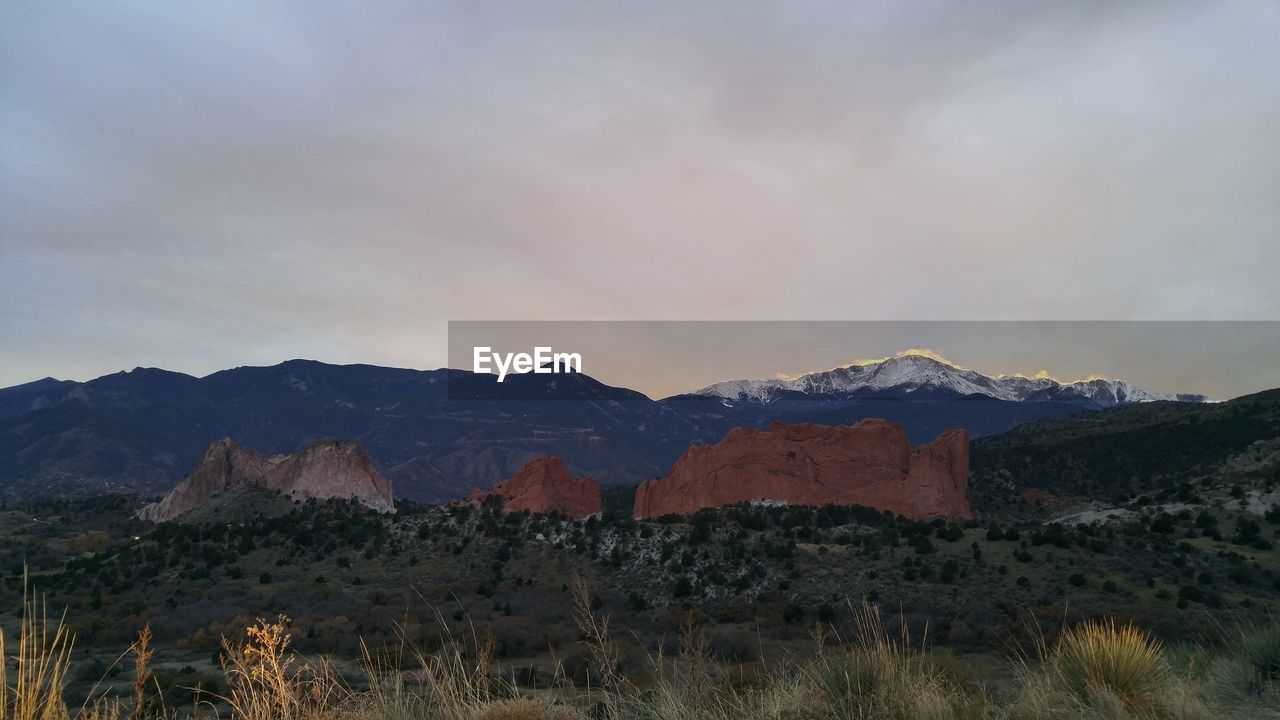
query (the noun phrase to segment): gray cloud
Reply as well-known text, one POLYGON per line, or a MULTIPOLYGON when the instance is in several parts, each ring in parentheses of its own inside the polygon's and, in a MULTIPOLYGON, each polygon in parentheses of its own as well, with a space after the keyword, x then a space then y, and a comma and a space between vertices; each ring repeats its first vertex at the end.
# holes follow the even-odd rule
POLYGON ((424 367, 444 364, 446 319, 1279 318, 1280 129, 1280 9, 1269 3, 929 3, 536 3, 218 4, 199 5, 6 3, 0 16, 0 385, 50 374, 80 378, 141 364, 198 372, 300 356, 424 367))

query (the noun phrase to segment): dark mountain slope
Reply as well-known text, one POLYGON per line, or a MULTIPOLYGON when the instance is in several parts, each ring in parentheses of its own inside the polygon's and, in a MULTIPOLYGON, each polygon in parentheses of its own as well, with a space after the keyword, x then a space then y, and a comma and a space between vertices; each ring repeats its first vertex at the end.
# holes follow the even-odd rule
POLYGON ((43 407, 48 398, 77 385, 75 381, 66 381, 47 377, 40 380, 0 389, 0 422, 43 407))
POLYGON ((9 494, 25 497, 56 495, 73 496, 116 492, 145 493, 161 492, 173 484, 173 479, 187 469, 178 456, 163 449, 164 443, 145 433, 96 413, 82 401, 73 400, 28 413, 19 418, 0 424, 0 482, 10 490, 9 494))
POLYGON ((942 390, 901 395, 860 393, 843 398, 800 396, 763 405, 688 394, 656 402, 633 390, 608 386, 586 375, 512 375, 499 384, 494 376, 446 369, 427 371, 294 360, 268 367, 240 367, 200 378, 144 367, 80 383, 46 380, 0 391, 0 481, 11 494, 85 494, 109 489, 154 494, 174 486, 196 463, 207 444, 225 436, 269 453, 292 453, 326 436, 360 442, 402 497, 426 502, 462 497, 470 486, 488 487, 510 475, 535 454, 562 456, 574 474, 593 474, 604 484, 633 483, 664 474, 692 444, 717 442, 733 426, 765 427, 772 421, 845 424, 876 416, 901 424, 914 443, 926 442, 945 429, 964 426, 974 437, 1006 431, 1023 422, 1093 409, 1080 401, 1017 402, 966 396, 942 390))
POLYGON ((472 485, 486 487, 506 477, 536 453, 561 454, 574 468, 589 468, 605 481, 637 481, 662 472, 693 442, 717 440, 723 429, 701 430, 696 423, 634 391, 607 386, 585 375, 521 375, 499 384, 493 376, 446 370, 416 371, 362 365, 336 366, 310 361, 290 361, 276 366, 238 368, 199 378, 147 368, 113 374, 83 384, 43 383, 34 388, 10 389, 25 407, 40 407, 0 422, 0 482, 25 493, 79 494, 97 485, 148 493, 167 489, 193 466, 208 443, 225 435, 272 453, 292 453, 324 436, 360 441, 406 497, 429 501, 459 497, 472 485))
POLYGON ((977 490, 1038 488, 1060 495, 1085 496, 1119 503, 1141 494, 1169 496, 1194 492, 1194 487, 1236 478, 1265 477, 1277 471, 1270 459, 1280 441, 1280 390, 1273 390, 1214 404, 1154 403, 1122 407, 1026 424, 1002 435, 984 438, 973 443, 971 460, 972 486, 977 490))

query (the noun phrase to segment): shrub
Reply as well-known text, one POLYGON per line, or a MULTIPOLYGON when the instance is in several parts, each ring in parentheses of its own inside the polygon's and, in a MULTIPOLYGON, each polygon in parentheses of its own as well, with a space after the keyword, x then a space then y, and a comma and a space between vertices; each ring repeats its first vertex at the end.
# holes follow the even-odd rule
POLYGON ((939 528, 936 532, 937 537, 948 542, 955 542, 961 540, 964 536, 964 531, 962 527, 958 525, 953 524, 943 528, 939 528))
POLYGON ((1266 626, 1251 628, 1240 633, 1239 653, 1252 667, 1259 685, 1270 682, 1280 681, 1280 624, 1274 623, 1266 626))
POLYGON ((796 622, 803 618, 805 611, 800 606, 793 604, 787 604, 782 611, 782 619, 789 624, 796 622))
POLYGON ((637 592, 633 591, 628 596, 626 606, 628 609, 634 612, 644 611, 648 608, 648 604, 644 597, 637 592))
POLYGON ((673 589, 673 596, 677 598, 682 598, 687 597, 693 593, 693 585, 691 580, 686 576, 680 576, 677 580, 673 589))
POLYGON ((1113 621, 1101 622, 1089 621, 1063 632, 1051 656, 1054 668, 1070 690, 1083 700, 1095 697, 1100 689, 1112 694, 1131 710, 1141 713, 1148 713, 1158 706, 1167 678, 1167 668, 1160 643, 1141 630, 1130 625, 1118 626, 1113 621))

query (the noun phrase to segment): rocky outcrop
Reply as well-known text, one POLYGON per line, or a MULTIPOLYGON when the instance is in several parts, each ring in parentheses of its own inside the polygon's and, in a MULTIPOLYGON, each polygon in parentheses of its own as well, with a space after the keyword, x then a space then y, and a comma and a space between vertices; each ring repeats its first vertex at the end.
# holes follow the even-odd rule
POLYGON ((378 473, 366 452, 354 442, 323 440, 293 455, 265 455, 225 438, 208 446, 194 471, 160 501, 146 506, 139 511, 139 518, 155 522, 170 521, 201 505, 219 493, 236 486, 253 485, 280 492, 294 499, 353 499, 379 512, 390 512, 395 509, 391 484, 378 473))
POLYGON ((639 518, 692 513, 700 509, 742 502, 770 501, 798 505, 863 505, 917 519, 943 517, 966 518, 973 516, 966 495, 970 444, 965 430, 949 430, 930 443, 912 450, 901 426, 871 418, 850 426, 774 423, 767 431, 748 428, 733 429, 717 445, 692 447, 673 467, 667 477, 646 481, 637 490, 633 514, 639 518))
POLYGON ((500 501, 504 511, 528 511, 534 513, 558 512, 573 518, 582 518, 601 512, 600 488, 594 478, 575 479, 560 458, 552 456, 541 456, 528 461, 516 474, 487 491, 472 489, 469 498, 474 502, 482 502, 485 498, 494 497, 500 501))

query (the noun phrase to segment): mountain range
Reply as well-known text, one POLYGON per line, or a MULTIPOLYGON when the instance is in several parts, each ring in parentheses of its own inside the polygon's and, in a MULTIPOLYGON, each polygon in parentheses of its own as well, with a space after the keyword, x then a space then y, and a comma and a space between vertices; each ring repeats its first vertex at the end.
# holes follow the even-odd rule
POLYGON ((772 403, 789 398, 806 397, 848 398, 863 395, 910 397, 915 394, 939 392, 968 396, 974 395, 1015 402, 1035 402, 1051 400, 1082 402, 1104 407, 1159 401, 1204 402, 1209 398, 1197 394, 1164 394, 1149 391, 1122 380, 1092 378, 1064 383, 1046 376, 1029 377, 1021 375, 989 375, 956 366, 938 358, 922 354, 901 354, 896 356, 803 375, 793 379, 735 380, 717 383, 693 393, 736 402, 772 403))
POLYGON ((448 369, 429 371, 293 360, 267 367, 240 367, 199 377, 153 368, 138 368, 83 382, 46 379, 0 390, 0 493, 12 497, 85 495, 118 492, 155 496, 169 490, 193 468, 208 445, 224 436, 267 453, 294 453, 324 438, 357 441, 404 499, 438 501, 462 497, 471 486, 487 488, 516 472, 529 458, 543 454, 559 455, 576 475, 594 475, 602 485, 633 483, 663 475, 691 445, 716 442, 735 426, 763 428, 773 421, 843 425, 874 416, 902 425, 913 444, 924 443, 949 428, 964 428, 976 437, 1004 432, 1029 421, 1154 400, 1203 400, 1198 396, 1161 396, 1118 381, 1094 381, 1065 385, 1042 379, 989 377, 922 356, 908 356, 809 375, 793 381, 735 381, 656 401, 631 389, 608 386, 584 374, 517 374, 498 384, 495 376, 448 369))

